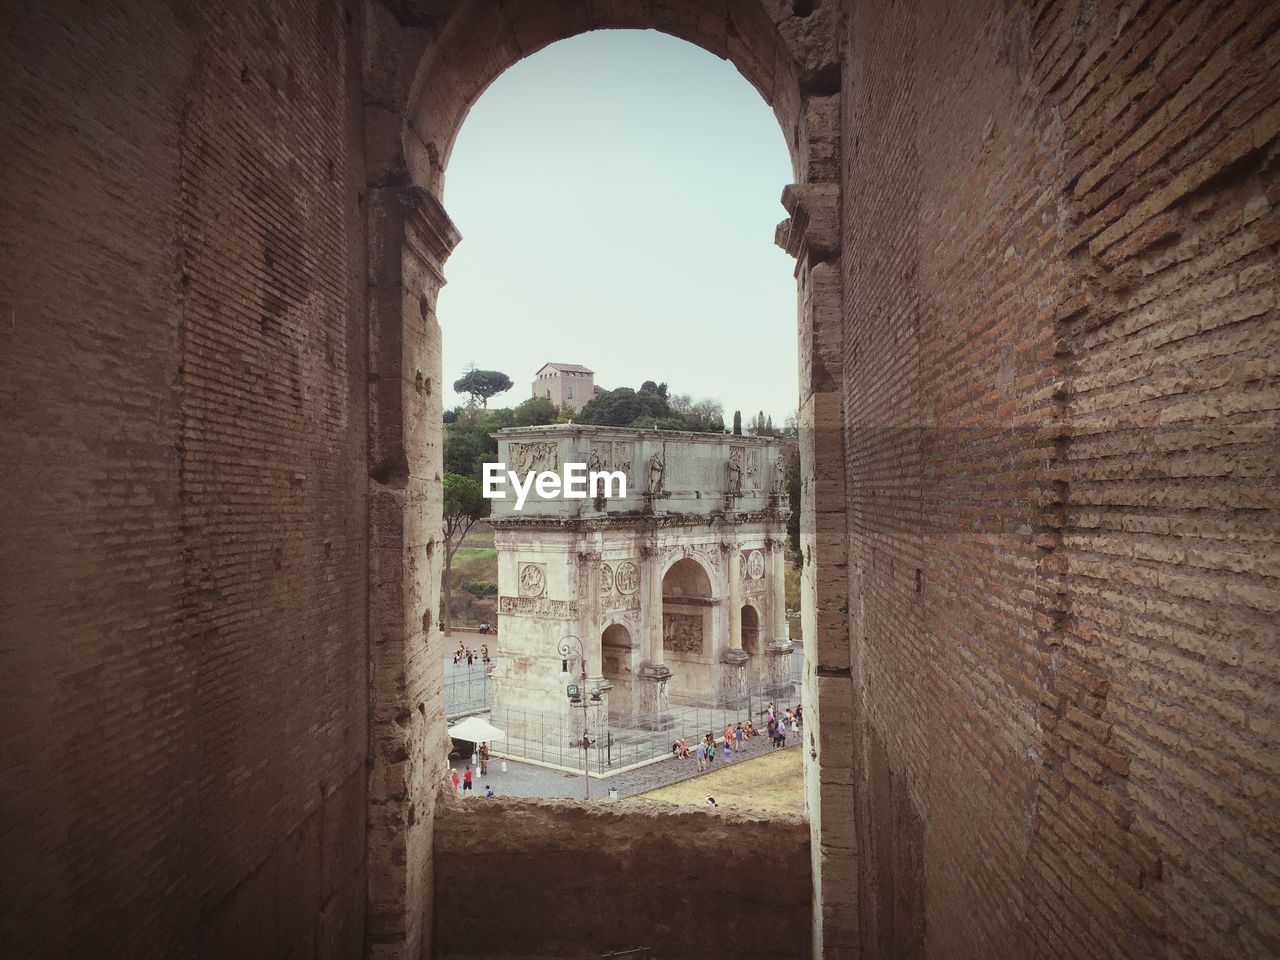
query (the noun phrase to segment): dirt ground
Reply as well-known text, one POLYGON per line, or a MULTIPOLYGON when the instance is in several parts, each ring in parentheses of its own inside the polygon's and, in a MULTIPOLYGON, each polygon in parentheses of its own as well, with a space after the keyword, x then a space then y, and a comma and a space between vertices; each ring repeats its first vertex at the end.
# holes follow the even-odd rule
POLYGON ((755 812, 805 815, 805 805, 801 748, 794 747, 768 753, 762 756, 726 765, 717 760, 715 772, 637 795, 634 800, 680 805, 704 805, 707 795, 715 796, 719 808, 749 810, 755 812))

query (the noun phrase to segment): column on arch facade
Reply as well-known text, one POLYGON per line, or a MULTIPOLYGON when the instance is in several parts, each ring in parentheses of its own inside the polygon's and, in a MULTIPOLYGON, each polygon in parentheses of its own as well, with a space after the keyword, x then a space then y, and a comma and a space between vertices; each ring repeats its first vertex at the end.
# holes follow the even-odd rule
POLYGON ((749 655, 742 647, 741 615, 742 609, 742 588, 741 545, 735 540, 726 545, 728 551, 726 600, 728 607, 728 633, 727 644, 719 656, 720 667, 719 698, 725 704, 735 704, 746 696, 749 655))
POLYGON ((674 723, 669 710, 667 685, 672 673, 665 663, 663 633, 662 564, 660 551, 655 546, 644 546, 641 551, 641 592, 643 599, 640 614, 642 661, 638 672, 639 680, 638 689, 640 712, 648 718, 651 726, 664 730, 674 723))

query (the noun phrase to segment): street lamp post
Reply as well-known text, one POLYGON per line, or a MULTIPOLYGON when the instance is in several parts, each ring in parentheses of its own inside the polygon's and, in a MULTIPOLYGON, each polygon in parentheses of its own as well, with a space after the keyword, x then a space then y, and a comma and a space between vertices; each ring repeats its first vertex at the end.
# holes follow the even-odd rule
POLYGON ((592 705, 599 705, 601 701, 601 691, 594 687, 589 693, 586 689, 587 673, 587 666, 581 642, 576 636, 569 635, 562 640, 557 649, 562 658, 562 674, 567 676, 569 672, 568 665, 570 657, 576 654, 580 663, 580 684, 571 683, 566 686, 566 693, 572 709, 579 706, 583 709, 582 736, 577 742, 582 746, 584 763, 584 799, 590 800, 589 771, 589 749, 593 742, 590 736, 589 721, 589 710, 592 705))

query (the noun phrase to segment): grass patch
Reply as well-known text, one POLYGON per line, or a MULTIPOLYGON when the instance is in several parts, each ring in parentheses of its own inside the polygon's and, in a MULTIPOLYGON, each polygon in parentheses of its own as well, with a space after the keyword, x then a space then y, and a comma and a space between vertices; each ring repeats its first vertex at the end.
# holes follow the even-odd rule
POLYGON ((498 570, 496 548, 492 547, 471 548, 465 546, 458 548, 453 558, 452 569, 454 583, 460 583, 465 581, 482 580, 496 582, 498 570))
POLYGON ((805 815, 805 794, 803 780, 803 750, 797 747, 768 752, 760 756, 726 765, 716 760, 717 768, 714 772, 640 794, 637 798, 666 804, 705 806, 705 799, 709 794, 715 797, 720 808, 746 810, 759 813, 805 815))

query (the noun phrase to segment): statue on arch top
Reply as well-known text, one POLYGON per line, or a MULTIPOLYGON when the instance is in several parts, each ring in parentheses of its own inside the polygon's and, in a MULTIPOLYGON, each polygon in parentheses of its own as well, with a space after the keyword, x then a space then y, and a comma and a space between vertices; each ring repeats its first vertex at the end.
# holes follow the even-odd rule
POLYGON ((649 493, 652 495, 661 492, 665 470, 665 462, 661 451, 656 451, 650 456, 648 469, 649 479, 649 493))

